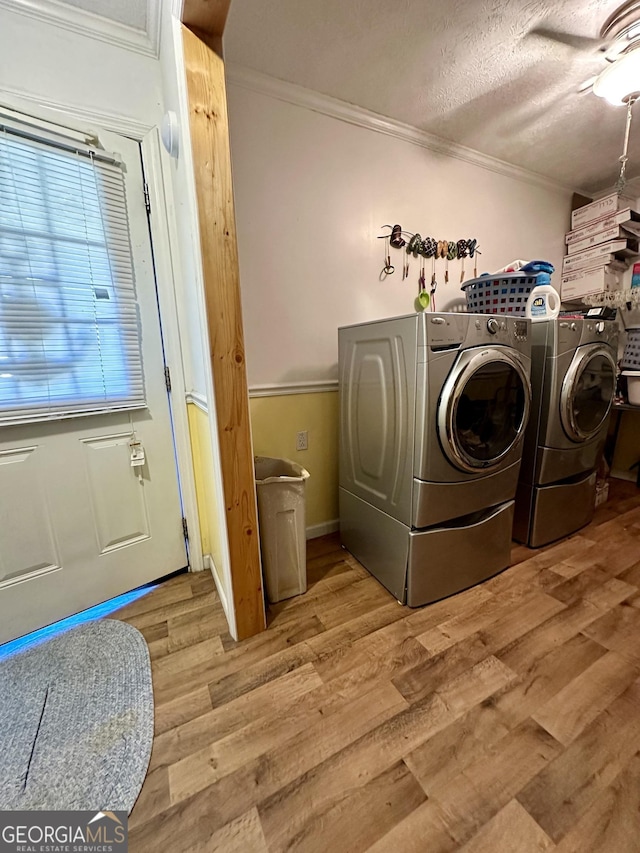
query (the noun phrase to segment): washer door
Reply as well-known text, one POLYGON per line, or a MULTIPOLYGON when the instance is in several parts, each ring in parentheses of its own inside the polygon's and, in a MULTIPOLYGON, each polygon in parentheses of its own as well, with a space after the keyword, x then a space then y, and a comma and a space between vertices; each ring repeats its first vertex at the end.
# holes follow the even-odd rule
POLYGON ((568 437, 574 442, 583 442, 595 436, 605 423, 613 402, 615 391, 616 365, 611 351, 598 343, 578 348, 564 379, 560 397, 560 414, 563 427, 568 437))
POLYGON ((528 421, 531 399, 530 379, 517 351, 495 347, 464 351, 456 362, 444 385, 439 402, 437 419, 439 439, 444 452, 451 462, 461 470, 475 473, 499 468, 502 461, 522 439, 528 421))

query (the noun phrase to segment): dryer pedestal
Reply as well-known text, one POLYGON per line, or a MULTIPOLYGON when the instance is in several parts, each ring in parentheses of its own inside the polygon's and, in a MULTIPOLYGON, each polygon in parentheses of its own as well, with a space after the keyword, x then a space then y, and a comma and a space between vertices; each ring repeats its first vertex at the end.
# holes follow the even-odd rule
POLYGON ((516 498, 516 512, 514 521, 513 538, 517 541, 534 548, 541 547, 576 532, 590 522, 594 514, 595 506, 596 472, 593 471, 572 480, 543 486, 534 486, 520 482, 516 498))
POLYGON ((508 501, 491 508, 442 525, 423 529, 412 529, 345 490, 340 488, 340 531, 342 544, 402 603, 415 608, 457 593, 498 573, 510 565, 511 534, 515 501, 508 501))

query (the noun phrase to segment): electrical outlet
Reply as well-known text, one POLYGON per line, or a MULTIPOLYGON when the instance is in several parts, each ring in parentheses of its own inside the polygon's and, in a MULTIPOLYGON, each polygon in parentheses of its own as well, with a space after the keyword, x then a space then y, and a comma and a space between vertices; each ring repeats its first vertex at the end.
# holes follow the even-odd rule
POLYGON ((297 432, 296 441, 296 450, 300 451, 308 449, 308 432, 306 430, 297 432))

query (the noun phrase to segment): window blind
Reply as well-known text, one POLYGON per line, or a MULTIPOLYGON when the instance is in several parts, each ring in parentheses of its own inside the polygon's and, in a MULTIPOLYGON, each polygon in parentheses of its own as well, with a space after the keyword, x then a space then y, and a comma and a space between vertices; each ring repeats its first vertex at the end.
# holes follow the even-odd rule
POLYGON ((123 171, 117 160, 84 146, 69 147, 33 138, 0 126, 0 424, 20 423, 145 407, 145 397, 139 312, 136 297, 123 171))

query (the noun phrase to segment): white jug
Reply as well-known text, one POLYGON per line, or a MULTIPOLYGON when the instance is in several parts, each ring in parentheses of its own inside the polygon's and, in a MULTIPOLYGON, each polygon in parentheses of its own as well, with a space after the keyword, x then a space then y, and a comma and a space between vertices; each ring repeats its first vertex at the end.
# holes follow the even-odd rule
POLYGON ((526 316, 533 322, 537 322, 555 318, 559 315, 561 304, 560 296, 556 290, 549 284, 542 284, 533 288, 528 298, 526 309, 526 316))

